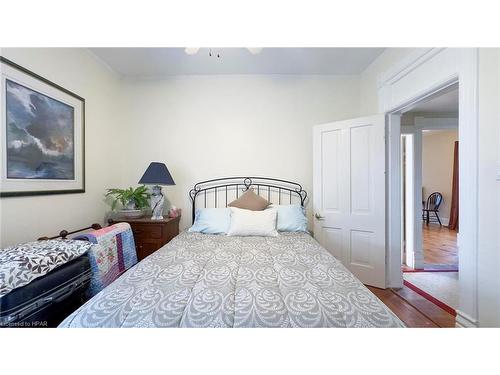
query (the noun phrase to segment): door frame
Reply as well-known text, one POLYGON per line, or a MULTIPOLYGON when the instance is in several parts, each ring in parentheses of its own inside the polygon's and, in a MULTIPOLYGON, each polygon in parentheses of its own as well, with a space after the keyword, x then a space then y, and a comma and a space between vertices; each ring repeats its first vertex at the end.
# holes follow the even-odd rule
POLYGON ((407 193, 410 189, 407 184, 411 184, 411 192, 406 196, 411 195, 410 202, 406 202, 406 216, 401 219, 406 221, 405 225, 406 231, 406 255, 405 259, 408 266, 414 268, 423 268, 424 264, 422 236, 423 236, 422 225, 422 210, 421 202, 425 199, 422 195, 423 147, 423 130, 458 130, 458 118, 454 117, 432 117, 414 116, 414 125, 409 125, 401 126, 401 134, 407 136, 406 141, 408 146, 406 155, 407 161, 406 177, 406 184, 407 193))
POLYGON ((402 135, 405 135, 406 148, 405 161, 405 216, 401 219, 404 221, 405 235, 405 261, 406 265, 412 268, 423 268, 422 230, 421 223, 421 206, 417 203, 422 201, 421 190, 421 169, 422 151, 421 132, 414 129, 409 130, 402 126, 402 135))
MULTIPOLYGON (((400 159, 400 123, 397 114, 418 102, 427 98, 459 81, 459 139, 461 150, 459 157, 459 167, 460 183, 459 202, 461 213, 459 220, 460 231, 459 264, 460 273, 459 280, 459 305, 457 312, 456 325, 462 327, 478 327, 478 287, 477 283, 478 247, 478 64, 478 48, 432 48, 424 49, 420 48, 409 51, 408 55, 379 76, 377 82, 378 88, 379 110, 387 115, 389 139, 387 143, 388 166, 395 166, 400 159)), ((399 168, 388 168, 388 201, 392 203, 387 209, 388 217, 388 235, 387 264, 387 287, 402 287, 401 256, 401 209, 400 188, 401 180, 399 168)))

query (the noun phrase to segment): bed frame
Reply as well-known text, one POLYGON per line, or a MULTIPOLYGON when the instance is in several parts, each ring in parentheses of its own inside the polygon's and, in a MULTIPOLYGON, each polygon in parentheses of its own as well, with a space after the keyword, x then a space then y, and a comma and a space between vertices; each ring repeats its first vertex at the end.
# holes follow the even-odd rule
POLYGON ((203 181, 196 183, 189 193, 190 198, 192 202, 192 220, 194 223, 196 207, 201 201, 204 208, 211 207, 216 208, 223 207, 227 207, 231 201, 238 198, 240 194, 245 192, 252 187, 258 195, 265 197, 270 203, 281 204, 288 201, 288 204, 299 203, 303 208, 307 198, 307 193, 300 184, 293 182, 274 178, 258 177, 227 177, 203 181))
POLYGON ((39 241, 44 240, 58 239, 57 238, 65 239, 70 235, 90 229, 97 230, 102 229, 102 225, 95 223, 91 225, 91 226, 83 228, 70 232, 66 230, 61 230, 59 234, 60 235, 52 236, 54 237, 49 237, 45 236, 38 238, 39 241))
MULTIPOLYGON (((281 204, 290 204, 299 203, 304 208, 307 198, 307 193, 300 184, 290 181, 280 179, 263 177, 227 177, 203 181, 196 183, 189 193, 190 198, 192 202, 192 221, 194 222, 196 208, 201 198, 204 208, 211 207, 227 207, 231 201, 238 198, 240 194, 245 192, 252 187, 258 195, 265 197, 270 203, 281 204)), ((61 230, 59 234, 51 237, 45 236, 38 238, 38 240, 46 240, 59 238, 64 239, 73 234, 89 229, 98 230, 103 228, 100 224, 95 223, 87 227, 69 232, 66 230, 61 230)))

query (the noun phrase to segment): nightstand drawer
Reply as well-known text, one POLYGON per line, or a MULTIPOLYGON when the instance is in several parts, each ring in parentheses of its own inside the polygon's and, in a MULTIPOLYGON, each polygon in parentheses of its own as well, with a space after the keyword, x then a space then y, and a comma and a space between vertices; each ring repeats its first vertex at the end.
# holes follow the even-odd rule
POLYGON ((136 248, 138 260, 141 260, 150 255, 160 248, 162 246, 161 241, 157 240, 158 241, 152 240, 144 240, 136 243, 136 248))
POLYGON ((160 225, 148 225, 134 224, 132 225, 132 229, 135 238, 142 238, 146 239, 150 238, 157 239, 161 239, 162 237, 162 226, 160 225))
MULTIPOLYGON (((127 219, 119 220, 122 222, 126 222, 130 224, 133 234, 137 252, 137 256, 139 261, 159 249, 166 244, 179 233, 179 225, 180 217, 175 218, 168 218, 160 220, 152 220, 148 218, 127 219)), ((108 221, 110 225, 119 221, 111 219, 108 221)))

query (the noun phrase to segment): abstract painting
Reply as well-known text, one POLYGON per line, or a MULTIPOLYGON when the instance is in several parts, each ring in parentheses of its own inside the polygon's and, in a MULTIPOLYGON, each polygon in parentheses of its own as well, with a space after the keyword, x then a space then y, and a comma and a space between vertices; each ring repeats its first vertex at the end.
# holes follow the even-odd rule
POLYGON ((7 177, 25 179, 51 179, 74 180, 74 108, 66 104, 7 79, 6 84, 6 112, 7 134, 6 138, 7 146, 7 177))
POLYGON ((1 110, 1 123, 0 142, 2 154, 0 189, 0 197, 28 195, 74 193, 85 192, 84 134, 85 100, 72 92, 0 56, 1 66, 1 90, 0 94, 1 110))

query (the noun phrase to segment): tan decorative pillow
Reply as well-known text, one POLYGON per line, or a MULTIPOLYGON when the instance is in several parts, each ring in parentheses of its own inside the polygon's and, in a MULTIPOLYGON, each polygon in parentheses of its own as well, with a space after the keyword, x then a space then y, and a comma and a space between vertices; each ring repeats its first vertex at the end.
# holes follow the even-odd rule
POLYGON ((265 199, 254 193, 253 189, 248 189, 242 196, 228 204, 229 207, 233 207, 255 211, 261 211, 268 207, 271 203, 265 199))

